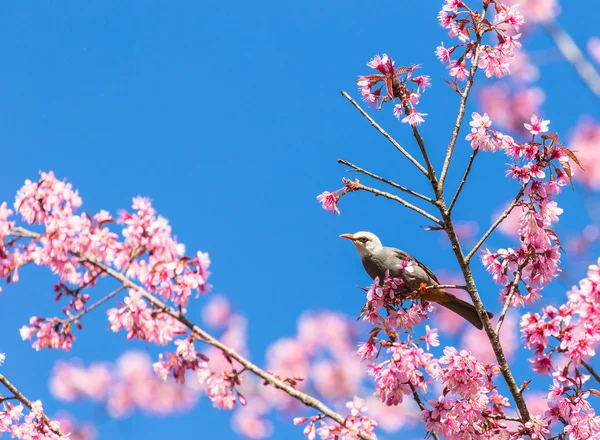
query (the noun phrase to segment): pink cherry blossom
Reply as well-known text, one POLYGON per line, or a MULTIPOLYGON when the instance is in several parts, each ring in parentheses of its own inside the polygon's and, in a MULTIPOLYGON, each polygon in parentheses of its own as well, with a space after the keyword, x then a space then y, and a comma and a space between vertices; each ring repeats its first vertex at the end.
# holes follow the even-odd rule
POLYGON ((421 117, 428 115, 425 113, 418 113, 415 108, 412 108, 409 114, 402 119, 403 124, 404 123, 408 123, 413 126, 417 126, 421 124, 425 120, 421 117))
POLYGON ((340 211, 337 205, 339 198, 336 193, 332 193, 325 191, 316 198, 322 204, 322 208, 334 214, 340 214, 340 211))
POLYGON ((540 133, 547 132, 548 130, 548 125, 550 122, 549 120, 545 120, 538 118, 538 116, 534 114, 531 118, 531 123, 524 123, 524 126, 531 134, 536 135, 540 133))

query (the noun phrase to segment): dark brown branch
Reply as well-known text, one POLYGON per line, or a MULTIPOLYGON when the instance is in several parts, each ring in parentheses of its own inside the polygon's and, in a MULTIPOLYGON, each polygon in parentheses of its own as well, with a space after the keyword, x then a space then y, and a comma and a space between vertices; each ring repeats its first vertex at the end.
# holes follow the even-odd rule
POLYGON ((352 188, 356 190, 361 190, 375 194, 377 196, 382 196, 391 200, 393 200, 414 211, 422 215, 431 221, 443 227, 442 221, 420 208, 407 202, 399 197, 390 193, 385 192, 374 188, 368 187, 360 183, 352 182, 352 188))
POLYGON ((501 372, 519 411, 521 417, 524 423, 530 420, 529 410, 510 369, 498 335, 492 325, 477 289, 467 257, 464 256, 459 240, 451 220, 450 216, 446 210, 442 197, 439 209, 442 216, 447 234, 467 285, 467 290, 481 320, 499 365, 501 372))
POLYGON ((409 153, 394 139, 365 112, 353 98, 349 96, 346 92, 342 90, 341 93, 371 124, 374 128, 382 134, 387 140, 393 144, 395 148, 399 151, 425 175, 428 176, 427 170, 409 153))
POLYGON ((517 195, 513 200, 509 206, 499 217, 494 223, 482 237, 473 248, 466 257, 467 264, 469 263, 473 256, 482 245, 485 241, 492 233, 508 216, 517 205, 520 199, 523 195, 525 190, 526 185, 523 185, 521 189, 517 195))
POLYGON ((359 167, 343 159, 338 159, 338 163, 346 165, 352 168, 356 171, 366 175, 372 178, 380 181, 400 190, 430 203, 435 204, 434 200, 430 198, 394 182, 388 179, 381 177, 359 167))
POLYGON ((568 33, 560 27, 561 26, 556 21, 552 22, 547 22, 542 25, 550 36, 561 53, 568 62, 572 65, 579 76, 593 93, 600 98, 600 75, 595 68, 593 64, 586 59, 583 53, 568 33))
POLYGON ((471 155, 466 169, 462 179, 448 209, 451 213, 465 184, 470 172, 472 168, 473 163, 480 149, 475 149, 471 155))

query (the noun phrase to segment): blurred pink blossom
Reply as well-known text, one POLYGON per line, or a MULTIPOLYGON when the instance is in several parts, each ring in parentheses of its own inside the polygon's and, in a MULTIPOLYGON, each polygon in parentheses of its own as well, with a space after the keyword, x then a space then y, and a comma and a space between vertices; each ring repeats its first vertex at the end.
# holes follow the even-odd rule
POLYGON ((65 433, 69 433, 69 440, 94 440, 97 438, 96 431, 93 425, 89 423, 81 424, 76 421, 73 416, 66 412, 62 411, 56 414, 55 418, 60 424, 61 431, 65 433))
POLYGON ((595 190, 600 189, 600 125, 593 119, 589 117, 581 117, 571 134, 570 141, 570 146, 576 153, 585 171, 580 171, 575 174, 575 179, 587 185, 595 190))
POLYGON ((591 56, 595 61, 598 64, 600 64, 600 38, 598 37, 592 37, 588 39, 587 47, 588 51, 591 56))
POLYGON ((529 119, 531 115, 541 112, 541 106, 545 100, 545 94, 540 88, 536 87, 517 88, 517 89, 505 82, 497 82, 490 85, 486 85, 481 88, 478 95, 478 99, 481 107, 492 118, 499 128, 507 129, 519 132, 524 132, 523 122, 529 119))
MULTIPOLYGON (((462 335, 461 346, 465 348, 471 352, 475 358, 484 364, 488 364, 496 362, 496 358, 488 338, 485 333, 469 325, 462 335)), ((513 359, 516 352, 520 346, 518 327, 518 318, 512 313, 508 313, 505 318, 500 335, 500 340, 506 357, 509 362, 513 359)))
POLYGON ((558 16, 561 10, 557 0, 505 0, 504 3, 509 4, 518 5, 521 12, 526 18, 529 24, 534 23, 551 21, 558 16))
POLYGON ((157 377, 152 368, 152 361, 147 353, 136 351, 128 351, 119 357, 115 364, 110 366, 105 363, 95 363, 86 368, 78 361, 69 362, 61 361, 56 363, 51 375, 50 384, 51 391, 56 398, 63 401, 71 401, 89 398, 104 403, 110 415, 116 418, 122 418, 127 416, 137 409, 148 414, 164 416, 189 410, 198 400, 199 394, 197 390, 171 382, 166 382, 157 377))

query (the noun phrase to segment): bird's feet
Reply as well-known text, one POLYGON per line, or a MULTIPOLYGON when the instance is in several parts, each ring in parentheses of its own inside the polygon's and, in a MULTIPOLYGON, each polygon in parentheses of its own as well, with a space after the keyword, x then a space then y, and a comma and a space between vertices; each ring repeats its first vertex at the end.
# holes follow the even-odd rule
POLYGON ((425 283, 420 283, 419 289, 418 290, 420 295, 425 295, 428 293, 427 284, 425 283))

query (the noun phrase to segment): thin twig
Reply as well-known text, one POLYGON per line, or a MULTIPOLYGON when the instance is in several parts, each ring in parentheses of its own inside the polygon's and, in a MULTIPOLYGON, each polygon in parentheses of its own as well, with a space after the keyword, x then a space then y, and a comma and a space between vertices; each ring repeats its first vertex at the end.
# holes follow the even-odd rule
MULTIPOLYGON (((434 188, 437 188, 437 179, 436 175, 425 146, 424 141, 418 129, 417 125, 411 125, 413 135, 420 149, 422 156, 425 161, 427 169, 427 176, 431 183, 434 188)), ((404 111, 407 116, 409 115, 411 111, 409 107, 405 103, 404 107, 404 111)))
MULTIPOLYGON (((30 410, 32 410, 33 406, 32 402, 17 389, 4 375, 0 374, 0 382, 13 394, 16 399, 24 405, 30 410)), ((48 427, 51 431, 60 436, 63 435, 58 428, 53 428, 51 420, 44 414, 42 414, 43 421, 48 427)))
MULTIPOLYGON (((422 411, 426 409, 426 408, 421 399, 419 395, 415 386, 410 382, 408 382, 409 385, 412 391, 413 397, 415 401, 418 405, 421 410, 422 411)), ((431 435, 435 440, 439 440, 439 438, 435 432, 429 431, 431 435)))
POLYGON ((377 196, 382 196, 391 200, 393 200, 414 211, 422 215, 433 222, 443 227, 442 221, 438 219, 424 210, 410 203, 395 195, 374 188, 368 187, 360 183, 352 182, 352 188, 355 190, 361 190, 369 192, 374 194, 377 196))
POLYGON ((518 285, 521 279, 522 271, 523 267, 519 267, 516 273, 515 278, 510 288, 508 295, 506 299, 502 310, 495 330, 496 334, 500 335, 500 330, 502 326, 507 312, 509 308, 511 302, 514 295, 517 291, 518 285))
POLYGON ((599 373, 596 373, 592 366, 585 362, 586 361, 581 360, 582 365, 586 368, 589 373, 593 376, 596 381, 600 383, 600 375, 597 374, 599 373))
POLYGON ((482 237, 473 248, 466 257, 467 265, 473 256, 477 251, 481 247, 485 241, 492 233, 508 216, 517 205, 520 199, 524 193, 526 185, 523 185, 519 192, 508 207, 499 217, 494 223, 482 237))
POLYGON ((89 307, 78 314, 66 320, 61 323, 63 325, 67 325, 74 321, 78 320, 99 306, 113 297, 126 288, 125 286, 120 286, 120 287, 111 292, 107 295, 96 302, 89 307))
POLYGON ((414 165, 426 176, 428 175, 427 170, 409 153, 390 135, 380 126, 361 108, 357 102, 344 91, 339 92, 369 121, 374 128, 378 131, 395 146, 395 148, 399 151, 414 165))
POLYGON ((591 91, 598 97, 600 97, 600 75, 591 62, 586 59, 583 53, 569 34, 555 21, 553 22, 547 22, 543 24, 543 28, 547 31, 557 47, 564 57, 574 68, 577 73, 591 91))
MULTIPOLYGON (((466 110, 466 106, 468 99, 478 67, 479 55, 479 48, 481 44, 482 34, 477 30, 477 39, 473 49, 474 55, 472 59, 472 63, 467 81, 463 93, 462 92, 457 116, 450 142, 448 146, 446 155, 438 183, 437 190, 440 194, 443 190, 445 181, 449 168, 453 153, 466 110)), ((487 6, 484 6, 481 18, 482 23, 487 11, 487 6)))
POLYGON ((458 188, 452 200, 448 209, 451 213, 465 184, 471 170, 474 161, 480 149, 475 149, 471 155, 466 169, 462 179, 458 188))
POLYGON ((366 175, 372 178, 380 181, 400 190, 430 203, 435 204, 434 200, 428 197, 410 189, 396 183, 388 179, 381 177, 359 167, 343 159, 338 159, 338 163, 346 165, 352 168, 356 171, 366 175))

